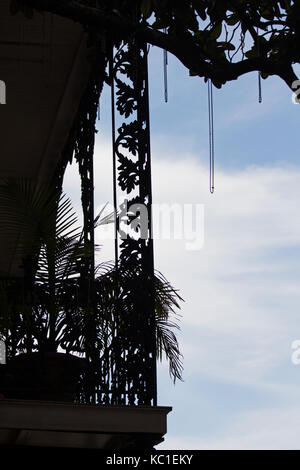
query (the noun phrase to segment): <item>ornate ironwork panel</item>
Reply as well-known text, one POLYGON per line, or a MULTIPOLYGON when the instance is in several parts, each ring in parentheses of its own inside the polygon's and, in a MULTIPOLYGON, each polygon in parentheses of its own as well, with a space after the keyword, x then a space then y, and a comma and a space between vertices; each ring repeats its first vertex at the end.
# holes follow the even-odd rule
MULTIPOLYGON (((156 337, 153 280, 154 273, 151 207, 152 202, 148 86, 147 51, 146 45, 133 40, 121 46, 111 63, 111 86, 115 89, 116 119, 120 124, 114 134, 113 145, 119 196, 122 192, 126 197, 120 206, 116 225, 118 236, 116 243, 118 256, 116 260, 116 269, 108 274, 106 287, 102 276, 101 286, 94 277, 94 243, 93 160, 95 125, 99 96, 105 74, 105 60, 103 56, 91 77, 89 85, 82 99, 77 120, 72 132, 74 155, 78 163, 82 184, 82 198, 85 244, 92 249, 91 257, 85 259, 82 267, 80 291, 87 295, 83 302, 91 304, 91 314, 88 318, 86 336, 88 340, 87 355, 89 366, 82 378, 78 394, 78 401, 84 403, 92 403, 126 405, 157 405, 156 364, 156 337), (112 310, 108 311, 107 302, 111 298, 112 310), (101 331, 101 344, 99 344, 99 331, 101 331)), ((70 159, 72 154, 72 144, 69 154, 66 146, 66 159, 70 159)))
POLYGON ((112 355, 111 359, 115 364, 110 378, 112 385, 112 399, 114 403, 155 405, 157 400, 156 395, 156 349, 153 283, 154 269, 151 206, 152 202, 149 115, 147 55, 147 45, 133 40, 121 47, 114 57, 112 73, 116 89, 116 102, 117 118, 123 120, 114 137, 113 148, 117 163, 117 177, 119 192, 126 193, 119 210, 118 223, 119 249, 120 253, 116 273, 116 332, 111 345, 112 355))

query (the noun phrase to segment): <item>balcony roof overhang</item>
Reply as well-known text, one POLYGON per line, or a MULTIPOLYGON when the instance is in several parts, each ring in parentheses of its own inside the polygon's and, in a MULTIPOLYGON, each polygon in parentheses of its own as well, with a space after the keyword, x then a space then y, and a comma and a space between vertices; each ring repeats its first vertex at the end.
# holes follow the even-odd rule
POLYGON ((105 449, 123 450, 127 448, 148 449, 162 441, 166 431, 167 414, 171 411, 172 407, 128 406, 78 405, 74 404, 24 400, 0 400, 0 446, 18 446, 64 448, 105 449))
MULTIPOLYGON (((0 79, 6 86, 6 104, 0 104, 0 130, 1 140, 0 179, 26 177, 40 183, 48 180, 52 177, 67 139, 89 76, 90 68, 88 58, 86 35, 81 26, 72 21, 52 14, 35 12, 33 19, 28 19, 22 14, 11 15, 9 10, 10 0, 3 0, 0 4, 0 79)), ((0 232, 1 253, 0 262, 0 276, 16 276, 20 274, 14 262, 14 252, 11 241, 7 237, 3 228, 0 232)))

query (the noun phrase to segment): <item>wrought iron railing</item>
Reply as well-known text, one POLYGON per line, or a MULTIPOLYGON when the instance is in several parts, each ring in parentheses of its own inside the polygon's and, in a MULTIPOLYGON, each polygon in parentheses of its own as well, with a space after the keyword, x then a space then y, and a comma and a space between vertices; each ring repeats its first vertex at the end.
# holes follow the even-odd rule
MULTIPOLYGON (((81 195, 83 215, 83 234, 84 244, 90 254, 82 259, 79 278, 72 280, 65 286, 70 292, 70 299, 76 296, 74 291, 80 289, 80 303, 72 306, 71 299, 68 316, 72 308, 86 312, 78 324, 83 330, 79 332, 85 339, 85 366, 79 379, 76 400, 82 403, 129 405, 157 405, 156 376, 156 336, 154 298, 154 275, 151 207, 152 202, 147 57, 147 45, 132 38, 125 43, 113 44, 108 37, 97 33, 90 33, 91 55, 91 69, 89 81, 83 96, 54 178, 55 187, 60 190, 66 165, 74 159, 78 162, 81 181, 81 195), (94 238, 94 172, 93 163, 97 113, 100 95, 105 79, 111 86, 112 92, 114 187, 114 201, 118 215, 116 220, 115 267, 104 283, 95 279, 94 238), (127 200, 118 208, 117 193, 126 193, 127 200), (104 298, 111 301, 111 310, 102 309, 101 303, 104 298), (147 214, 142 223, 138 214, 143 211, 147 214), (106 71, 110 56, 109 76, 106 71)), ((14 343, 13 324, 11 330, 11 358, 17 355, 18 345, 14 343)), ((38 350, 33 338, 26 350, 31 354, 38 350)), ((30 325, 26 325, 26 337, 30 338, 30 325)))
MULTIPOLYGON (((140 404, 153 405, 157 404, 155 317, 153 291, 153 277, 154 273, 151 207, 152 202, 148 86, 147 45, 133 39, 115 48, 102 38, 99 42, 98 57, 94 55, 94 61, 89 85, 82 99, 77 121, 70 136, 74 140, 75 158, 78 162, 82 186, 82 202, 86 245, 94 246, 93 157, 95 124, 99 97, 104 78, 109 80, 112 90, 112 109, 114 185, 114 202, 117 207, 117 193, 122 192, 127 194, 126 204, 122 204, 116 221, 115 260, 115 299, 113 315, 115 327, 111 341, 106 345, 99 363, 93 352, 95 342, 91 341, 91 347, 87 354, 90 361, 89 371, 83 378, 79 400, 83 402, 111 403, 116 404, 140 404), (147 224, 135 223, 135 231, 133 235, 130 223, 140 209, 147 212, 147 224), (118 276, 118 269, 132 274, 130 282, 125 283, 118 276), (124 309, 119 295, 121 290, 123 298, 130 299, 131 309, 124 309), (105 77, 106 61, 111 56, 109 77, 105 77), (134 216, 129 212, 133 204, 136 210, 134 216), (107 49, 103 53, 103 43, 107 49)), ((83 278, 83 289, 90 292, 96 289, 94 281, 94 259, 92 255, 86 263, 83 278)), ((93 336, 93 323, 89 327, 90 335, 93 336)))

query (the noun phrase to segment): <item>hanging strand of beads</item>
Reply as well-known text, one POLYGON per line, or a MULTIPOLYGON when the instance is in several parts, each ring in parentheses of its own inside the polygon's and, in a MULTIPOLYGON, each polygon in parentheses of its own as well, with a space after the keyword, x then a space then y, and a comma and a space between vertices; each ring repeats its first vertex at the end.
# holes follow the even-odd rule
POLYGON ((209 148, 210 164, 209 185, 210 193, 213 194, 214 192, 214 127, 213 104, 213 98, 212 83, 210 79, 208 81, 208 104, 209 126, 209 148))
MULTIPOLYGON (((168 101, 168 76, 167 72, 168 64, 168 54, 166 50, 163 50, 163 62, 164 80, 164 99, 166 104, 168 101)), ((166 34, 167 34, 167 30, 165 27, 164 32, 166 34)))
POLYGON ((112 47, 109 63, 109 72, 111 84, 111 106, 112 128, 112 137, 113 169, 113 198, 115 221, 115 231, 114 235, 115 239, 114 247, 115 253, 115 267, 118 268, 118 257, 119 259, 118 250, 118 228, 117 193, 117 173, 116 150, 116 146, 115 142, 116 138, 116 130, 115 107, 115 88, 114 65, 114 51, 112 47))
POLYGON ((261 77, 261 73, 262 72, 258 71, 258 99, 259 103, 262 103, 262 94, 261 77))
MULTIPOLYGON (((262 103, 262 90, 261 77, 261 73, 262 72, 258 71, 258 99, 259 103, 262 103)), ((260 56, 260 46, 258 36, 258 27, 257 30, 257 45, 258 53, 260 56)))

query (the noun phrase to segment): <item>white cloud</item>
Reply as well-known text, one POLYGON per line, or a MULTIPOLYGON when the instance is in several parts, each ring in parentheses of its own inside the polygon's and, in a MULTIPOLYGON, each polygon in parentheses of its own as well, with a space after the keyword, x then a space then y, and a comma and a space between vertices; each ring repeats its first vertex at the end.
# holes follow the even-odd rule
POLYGON ((234 421, 227 429, 226 434, 220 435, 216 431, 216 436, 208 438, 198 437, 194 435, 181 437, 169 435, 164 443, 160 444, 157 449, 177 449, 212 450, 216 449, 223 450, 290 450, 299 449, 300 406, 291 408, 287 405, 286 409, 261 411, 241 414, 238 421, 234 421))
MULTIPOLYGON (((164 448, 284 448, 299 448, 295 434, 300 418, 300 410, 297 404, 299 381, 299 368, 290 364, 291 342, 300 337, 300 311, 299 284, 300 264, 297 260, 300 246, 300 219, 298 213, 300 194, 300 167, 249 167, 234 173, 216 168, 216 192, 211 196, 208 189, 208 168, 198 162, 193 155, 177 154, 171 159, 162 149, 153 162, 153 199, 155 203, 199 203, 205 205, 205 247, 199 251, 187 251, 183 240, 156 240, 155 257, 156 265, 181 292, 184 298, 181 341, 185 359, 185 382, 173 390, 164 382, 159 394, 165 405, 175 404, 164 448), (206 422, 201 419, 206 407, 210 412, 210 420, 217 420, 217 412, 223 416, 217 430, 204 438, 206 422), (231 397, 218 396, 218 387, 231 387, 235 395, 231 397), (192 437, 188 437, 182 425, 185 415, 189 416, 192 437), (259 397, 259 403, 253 398, 250 405, 247 397, 254 393, 259 397), (243 403, 235 408, 235 398, 239 393, 243 403), (196 383, 198 379, 206 387, 199 392, 196 383)), ((95 177, 97 206, 111 200, 111 159, 110 146, 100 139, 96 152, 95 177)), ((113 251, 111 245, 106 240, 101 259, 111 258, 113 251)), ((72 194, 76 190, 75 175, 70 173, 66 185, 72 194)), ((101 242, 100 231, 97 240, 101 242)))
MULTIPOLYGON (((300 417, 297 405, 291 413, 282 404, 298 403, 299 370, 290 364, 291 340, 300 337, 300 314, 299 283, 300 265, 297 259, 300 241, 300 220, 298 214, 300 191, 299 184, 300 168, 271 168, 250 167, 234 173, 216 169, 216 193, 212 196, 208 193, 208 170, 191 157, 185 160, 177 157, 171 164, 162 157, 153 164, 154 200, 205 203, 205 248, 198 252, 187 252, 181 242, 156 242, 156 264, 181 291, 186 301, 183 307, 182 346, 185 358, 186 382, 171 394, 171 402, 174 406, 174 418, 170 417, 171 428, 163 446, 167 448, 300 448, 294 435, 299 421, 293 417, 291 432, 289 419, 295 413, 300 417), (207 418, 200 401, 206 402, 212 420, 223 402, 221 431, 216 426, 215 433, 221 433, 220 438, 204 437, 207 418), (253 429, 249 429, 251 414, 244 417, 249 405, 248 396, 255 392, 259 398, 257 407, 265 418, 258 432, 253 419, 253 429), (176 427, 180 428, 183 410, 189 416, 193 437, 185 439, 186 430, 175 432, 180 437, 172 436, 176 427), (227 399, 222 396, 222 387, 226 383, 245 403, 237 409, 233 406, 237 396, 227 399), (227 426, 233 420, 238 422, 238 428, 227 426), (276 410, 268 410, 270 400, 276 410), (206 383, 205 392, 201 392, 201 384, 206 383), (228 400, 233 409, 226 411, 228 400), (194 382, 200 380, 199 389, 194 382), (293 250, 294 256, 290 255, 288 250, 293 250), (195 399, 188 403, 192 394, 195 399)), ((169 388, 161 393, 163 401, 167 404, 169 388)), ((250 412, 261 416, 253 401, 250 412)))
POLYGON ((262 104, 258 100, 258 75, 256 71, 252 73, 245 75, 239 78, 238 83, 234 82, 227 84, 224 92, 224 88, 215 92, 217 96, 215 100, 217 112, 223 116, 222 125, 228 129, 232 126, 243 126, 251 121, 255 121, 262 122, 265 117, 270 115, 274 112, 278 111, 279 106, 284 106, 291 103, 291 99, 292 93, 283 81, 277 77, 270 77, 266 80, 261 80, 262 90, 262 104), (222 109, 223 101, 219 95, 225 92, 229 100, 227 108, 222 109), (218 98, 221 102, 218 107, 218 98), (231 93, 227 88, 231 89, 231 93))

